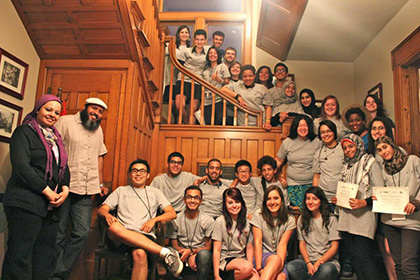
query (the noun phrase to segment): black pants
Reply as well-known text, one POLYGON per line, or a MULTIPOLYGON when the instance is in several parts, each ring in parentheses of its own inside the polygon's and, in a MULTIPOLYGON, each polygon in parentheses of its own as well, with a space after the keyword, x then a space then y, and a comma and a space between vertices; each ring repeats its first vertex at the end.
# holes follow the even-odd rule
POLYGON ((47 217, 43 218, 29 211, 16 207, 6 207, 5 209, 8 225, 9 236, 7 244, 8 248, 5 255, 2 272, 2 280, 14 279, 19 280, 27 279, 42 280, 48 279, 55 266, 56 252, 56 236, 58 228, 58 220, 53 219, 52 211, 49 211, 47 217))
POLYGON ((403 229, 387 225, 383 225, 383 229, 386 236, 388 240, 391 253, 395 263, 395 268, 398 279, 420 279, 420 275, 418 267, 419 257, 420 236, 420 232, 415 230, 403 229))
POLYGON ((350 252, 354 269, 356 270, 357 278, 359 280, 381 280, 380 273, 375 263, 373 254, 372 253, 372 249, 374 245, 374 241, 366 237, 361 236, 352 234, 347 232, 342 232, 342 236, 350 252))
MULTIPOLYGON (((215 103, 215 110, 214 125, 222 125, 223 115, 223 102, 217 102, 219 103, 215 103)), ((207 125, 211 125, 211 119, 212 109, 212 105, 206 105, 208 106, 204 106, 204 112, 205 124, 207 125)))

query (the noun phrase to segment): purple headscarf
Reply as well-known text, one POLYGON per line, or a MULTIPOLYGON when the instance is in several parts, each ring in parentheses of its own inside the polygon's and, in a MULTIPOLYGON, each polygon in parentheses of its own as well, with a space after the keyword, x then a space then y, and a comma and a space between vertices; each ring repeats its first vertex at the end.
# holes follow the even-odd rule
MULTIPOLYGON (((35 104, 34 108, 31 112, 26 115, 22 123, 23 124, 28 124, 35 130, 42 142, 45 148, 47 155, 46 170, 44 179, 48 180, 52 179, 52 162, 53 160, 52 147, 45 139, 44 135, 40 129, 39 124, 37 121, 37 112, 42 106, 48 102, 52 101, 56 101, 62 104, 62 101, 56 96, 49 94, 47 94, 38 99, 35 104)), ((59 133, 54 126, 49 127, 52 129, 57 138, 56 143, 58 147, 60 156, 60 163, 59 178, 61 179, 63 178, 67 163, 67 155, 61 137, 59 133)))

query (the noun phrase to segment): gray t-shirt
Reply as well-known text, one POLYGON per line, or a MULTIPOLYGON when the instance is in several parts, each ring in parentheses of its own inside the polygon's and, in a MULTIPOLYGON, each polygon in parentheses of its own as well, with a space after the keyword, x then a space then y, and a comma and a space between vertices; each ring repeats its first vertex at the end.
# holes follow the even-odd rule
POLYGON ((155 217, 158 209, 162 210, 171 204, 169 202, 161 191, 155 188, 147 186, 144 188, 134 188, 131 186, 120 186, 109 195, 103 204, 107 205, 113 210, 117 208, 117 219, 125 228, 131 230, 156 237, 153 232, 147 233, 140 231, 141 226, 150 219, 155 217))
POLYGON ((193 184, 194 181, 199 178, 199 177, 189 172, 182 171, 178 176, 174 177, 169 177, 166 173, 155 177, 152 182, 150 186, 161 190, 164 195, 165 195, 172 205, 177 213, 185 209, 185 205, 183 201, 184 192, 187 187, 193 184))
POLYGON ((315 153, 313 161, 313 173, 317 173, 320 174, 319 182, 319 186, 324 192, 329 202, 331 203, 332 197, 336 196, 337 184, 341 177, 341 173, 343 166, 344 158, 344 154, 341 146, 339 143, 333 148, 329 148, 324 145, 315 153))
MULTIPOLYGON (((223 63, 216 65, 214 68, 208 67, 203 71, 203 79, 209 82, 216 87, 220 89, 223 85, 223 83, 219 83, 219 82, 214 80, 211 78, 213 74, 213 73, 217 72, 218 77, 222 79, 223 80, 230 77, 231 76, 227 66, 223 63)), ((206 88, 205 95, 204 105, 207 106, 212 104, 212 92, 206 88)), ((219 95, 215 94, 215 103, 222 101, 222 99, 219 95)))
POLYGON ((274 116, 279 113, 282 112, 290 112, 294 113, 305 114, 299 101, 300 100, 296 100, 296 102, 288 104, 282 103, 280 99, 281 95, 282 88, 280 88, 276 86, 275 86, 270 89, 269 89, 265 99, 264 100, 271 103, 273 107, 272 112, 272 116, 274 116))
POLYGON ((253 240, 251 232, 251 227, 247 219, 246 221, 246 225, 241 235, 237 229, 236 231, 236 226, 237 222, 233 221, 232 227, 228 233, 224 216, 221 216, 216 219, 213 232, 212 239, 216 241, 221 241, 220 269, 224 271, 226 264, 226 258, 245 258, 246 254, 246 248, 247 244, 252 243, 253 240))
MULTIPOLYGON (((306 244, 306 248, 311 262, 315 262, 327 252, 331 247, 331 241, 337 241, 341 239, 340 235, 337 229, 337 220, 335 216, 331 213, 329 220, 329 224, 327 228, 322 224, 323 222, 322 217, 315 219, 311 219, 309 227, 310 231, 307 235, 301 230, 302 220, 302 215, 298 220, 298 240, 304 240, 306 244)), ((340 265, 338 259, 338 253, 329 260, 337 267, 338 271, 340 271, 340 265)))
MULTIPOLYGON (((262 184, 262 178, 260 177, 251 177, 251 184, 255 187, 257 194, 256 210, 257 209, 261 209, 263 200, 264 192, 262 184)), ((278 181, 274 181, 276 182, 270 183, 266 182, 266 188, 267 188, 272 185, 278 185, 281 190, 285 200, 285 205, 288 206, 290 205, 290 200, 287 191, 287 189, 282 187, 281 183, 278 181)))
MULTIPOLYGON (((243 185, 243 184, 239 182, 236 186, 236 188, 240 190, 243 198, 245 202, 247 210, 247 216, 248 214, 252 214, 255 212, 257 204, 257 192, 255 184, 254 186, 253 184, 251 180, 250 179, 250 183, 246 185, 243 185)), ((233 180, 229 180, 223 179, 222 180, 225 184, 230 186, 233 180)))
POLYGON ((295 219, 292 215, 288 215, 288 219, 286 223, 272 227, 264 220, 260 211, 257 211, 253 216, 250 223, 253 226, 258 228, 262 230, 263 238, 263 251, 264 253, 268 252, 275 253, 277 252, 277 246, 286 231, 296 229, 296 224, 295 219))
MULTIPOLYGON (((267 92, 267 88, 260 84, 256 84, 251 88, 246 88, 242 80, 236 83, 232 83, 226 86, 228 88, 238 94, 240 94, 248 106, 250 108, 255 110, 264 112, 265 110, 264 105, 271 105, 271 103, 264 103, 263 99, 267 92)), ((237 117, 238 115, 238 125, 242 126, 245 125, 245 112, 238 110, 237 117)), ((256 126, 256 117, 248 115, 248 126, 256 126)))
MULTIPOLYGON (((388 175, 383 167, 382 169, 382 173, 386 186, 395 187, 395 186, 408 187, 409 191, 409 196, 410 200, 415 199, 420 200, 420 158, 414 155, 410 155, 404 168, 399 172, 393 175, 388 175)), ((412 215, 407 215, 405 220, 392 220, 392 215, 388 214, 381 214, 381 221, 386 224, 392 226, 400 228, 413 230, 420 231, 420 211, 415 211, 412 215)))
POLYGON ((317 137, 312 141, 308 140, 304 141, 297 137, 296 139, 286 138, 281 145, 277 155, 281 159, 287 159, 288 164, 287 171, 287 182, 288 186, 309 184, 312 183, 313 177, 313 169, 312 171, 313 160, 315 153, 320 147, 321 143, 317 137))
POLYGON ((200 211, 215 219, 221 215, 222 215, 223 193, 228 187, 222 183, 218 186, 212 185, 205 181, 199 186, 203 193, 203 197, 202 202, 200 206, 200 211))
MULTIPOLYGON (((337 207, 339 215, 339 219, 337 229, 340 231, 348 232, 352 234, 366 237, 373 240, 375 235, 377 221, 376 214, 371 211, 373 207, 368 206, 357 209, 348 209, 340 207, 337 207)), ((353 176, 354 180, 347 183, 352 183, 360 185, 356 196, 357 199, 365 199, 372 196, 372 188, 376 186, 384 186, 384 182, 382 176, 382 172, 380 166, 375 159, 368 172, 361 173, 367 168, 364 168, 367 158, 371 157, 371 155, 365 154, 352 168, 353 176), (363 176, 359 175, 366 173, 368 177, 369 187, 367 188, 364 183, 363 176)))
MULTIPOLYGON (((206 45, 201 53, 196 52, 196 47, 182 49, 178 58, 178 54, 177 57, 178 59, 184 61, 184 67, 186 68, 196 75, 202 78, 202 75, 206 65, 207 61, 206 62, 206 57, 208 50, 211 47, 206 45)), ((189 78, 186 74, 183 81, 189 82, 191 81, 190 76, 189 78)), ((181 80, 182 75, 181 71, 178 76, 178 80, 181 80)))
POLYGON ((206 238, 211 238, 214 226, 214 220, 200 211, 198 216, 194 219, 188 219, 185 214, 185 211, 178 214, 176 219, 167 224, 167 229, 166 234, 169 239, 174 239, 178 240, 179 246, 183 248, 202 248, 205 244, 206 238))

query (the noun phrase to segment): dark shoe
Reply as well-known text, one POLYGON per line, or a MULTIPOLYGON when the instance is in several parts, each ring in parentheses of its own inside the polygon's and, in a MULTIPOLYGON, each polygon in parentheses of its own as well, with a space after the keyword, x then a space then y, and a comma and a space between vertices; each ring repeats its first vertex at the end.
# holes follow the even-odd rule
POLYGON ((341 272, 341 276, 344 277, 352 277, 353 275, 352 267, 348 265, 344 265, 341 272))
POLYGON ((181 260, 177 251, 170 248, 171 252, 167 254, 164 258, 164 262, 165 262, 167 268, 171 274, 175 277, 179 277, 183 269, 183 264, 181 260))

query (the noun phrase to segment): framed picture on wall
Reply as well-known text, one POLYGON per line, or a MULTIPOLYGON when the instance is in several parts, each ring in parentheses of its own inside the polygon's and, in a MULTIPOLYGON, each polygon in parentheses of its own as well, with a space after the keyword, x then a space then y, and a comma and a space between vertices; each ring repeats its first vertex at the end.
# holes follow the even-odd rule
POLYGON ((29 65, 24 62, 6 51, 0 47, 0 91, 4 92, 17 98, 23 100, 24 94, 28 72, 29 65))
POLYGON ((23 108, 16 105, 8 102, 4 100, 0 99, 0 141, 6 142, 10 142, 11 137, 13 132, 16 128, 21 122, 23 108))
POLYGON ((378 84, 374 86, 374 87, 369 90, 367 94, 370 95, 377 95, 379 99, 383 102, 383 98, 382 83, 378 83, 378 84))

